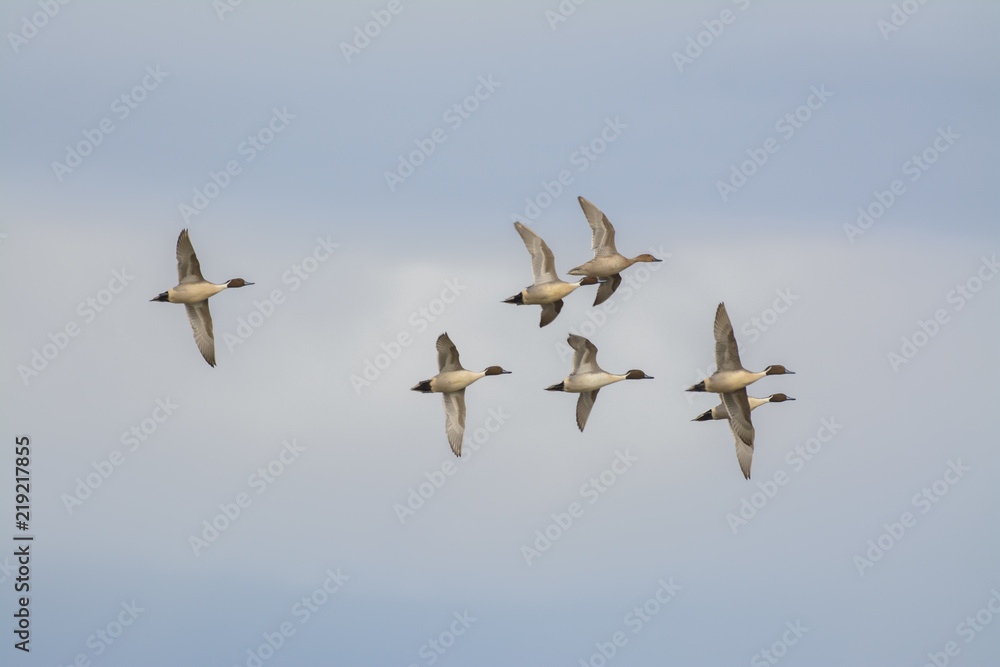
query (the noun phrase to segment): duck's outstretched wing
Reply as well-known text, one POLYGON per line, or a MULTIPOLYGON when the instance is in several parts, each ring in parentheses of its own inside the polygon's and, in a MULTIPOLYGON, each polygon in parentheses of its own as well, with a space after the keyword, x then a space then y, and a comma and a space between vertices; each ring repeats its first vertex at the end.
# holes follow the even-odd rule
POLYGON ((740 467, 746 479, 749 479, 753 452, 755 431, 750 418, 750 409, 746 388, 742 388, 737 391, 721 394, 722 399, 729 416, 729 424, 735 440, 736 452, 740 467))
POLYGON ((717 309, 714 325, 715 349, 715 356, 716 366, 718 371, 738 370, 742 368, 733 329, 727 312, 724 303, 720 303, 717 309))
POLYGON ((576 417, 578 426, 581 432, 583 431, 595 402, 600 388, 591 391, 581 392, 578 399, 576 411, 576 417))
POLYGON ((564 303, 561 299, 551 303, 541 305, 541 317, 539 326, 544 327, 553 321, 561 311, 564 303))
POLYGON ((436 341, 436 347, 438 354, 438 360, 439 372, 462 370, 458 352, 456 347, 449 337, 447 333, 442 333, 436 341))
POLYGON ((612 296, 622 282, 622 278, 620 274, 615 274, 600 282, 595 298, 594 306, 599 305, 612 296))
POLYGON ((570 334, 568 338, 568 342, 570 346, 574 351, 574 355, 572 363, 572 374, 576 374, 596 372, 603 372, 596 362, 597 348, 592 342, 581 336, 574 334, 570 334))
POLYGON ((535 285, 551 282, 559 280, 555 268, 554 256, 551 250, 543 240, 532 230, 519 222, 515 222, 514 226, 521 237, 532 259, 532 266, 533 280, 535 285))
POLYGON ((605 214, 592 203, 581 196, 578 200, 592 230, 592 248, 595 258, 618 254, 615 245, 615 230, 605 214))
POLYGON ((196 255, 189 237, 188 230, 184 229, 180 234, 177 242, 176 251, 176 255, 178 267, 178 278, 179 284, 204 281, 201 271, 199 261, 196 255))
POLYGON ((464 436, 466 413, 465 388, 457 391, 443 394, 443 398, 446 420, 446 432, 450 446, 455 455, 460 457, 464 436))
POLYGON ((215 354, 213 324, 207 299, 195 304, 185 304, 186 310, 196 343, 205 360, 212 366, 216 366, 215 354))

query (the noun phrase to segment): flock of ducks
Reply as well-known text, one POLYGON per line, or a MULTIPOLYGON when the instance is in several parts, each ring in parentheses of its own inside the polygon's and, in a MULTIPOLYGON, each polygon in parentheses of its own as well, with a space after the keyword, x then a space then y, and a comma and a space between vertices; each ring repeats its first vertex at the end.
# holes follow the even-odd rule
MULTIPOLYGON (((577 282, 569 283, 558 279, 552 249, 533 231, 518 221, 513 224, 531 256, 533 284, 503 302, 519 305, 541 305, 540 328, 549 324, 560 314, 564 298, 581 286, 599 284, 594 305, 603 304, 616 290, 622 281, 621 272, 637 262, 661 262, 647 253, 628 259, 615 248, 615 229, 601 210, 582 196, 579 202, 591 228, 594 258, 570 270, 569 275, 583 277, 577 282)), ((692 421, 727 420, 736 442, 737 459, 744 476, 749 480, 755 433, 750 417, 751 411, 762 404, 796 400, 780 392, 765 398, 748 397, 746 386, 768 375, 793 374, 782 366, 773 365, 760 372, 750 372, 742 367, 732 326, 724 304, 719 303, 714 328, 717 371, 686 391, 718 393, 723 401, 692 421)), ((215 367, 214 333, 207 299, 224 290, 253 284, 238 277, 218 285, 205 280, 187 230, 183 229, 177 241, 178 284, 150 300, 184 304, 197 346, 208 364, 215 367)), ((442 393, 448 442, 456 456, 461 456, 466 417, 465 388, 483 377, 511 373, 499 366, 491 366, 478 373, 462 368, 457 348, 445 332, 436 341, 439 374, 420 382, 411 389, 423 393, 442 393)), ((574 353, 570 375, 545 390, 579 393, 576 411, 577 427, 583 432, 600 388, 623 380, 654 379, 641 370, 634 369, 622 374, 608 373, 596 363, 597 347, 584 337, 570 333, 568 342, 574 353)))

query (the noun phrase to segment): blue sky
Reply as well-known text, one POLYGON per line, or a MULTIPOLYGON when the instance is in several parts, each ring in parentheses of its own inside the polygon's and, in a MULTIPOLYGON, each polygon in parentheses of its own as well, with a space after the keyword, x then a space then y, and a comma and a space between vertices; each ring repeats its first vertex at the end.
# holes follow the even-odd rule
MULTIPOLYGON (((1000 521, 993 412, 998 396, 997 166, 997 6, 987 2, 927 3, 893 27, 893 3, 692 2, 478 3, 407 1, 366 3, 268 3, 246 1, 221 14, 214 3, 4 3, 0 142, 4 439, 32 439, 32 653, 0 649, 20 664, 181 664, 552 665, 607 664, 773 664, 832 665, 922 664, 948 649, 955 664, 985 664, 998 649, 1000 521), (622 254, 653 253, 664 263, 631 268, 611 307, 592 308, 590 287, 570 296, 556 322, 539 330, 537 308, 500 304, 530 282, 530 260, 510 222, 517 216, 548 241, 561 275, 592 256, 579 194, 597 204, 615 225, 622 254), (754 411, 757 440, 751 482, 741 478, 727 425, 689 421, 718 400, 682 391, 713 369, 712 318, 724 300, 749 369, 784 363, 797 375, 761 379, 751 395, 784 392, 798 400, 754 411), (207 279, 245 278, 256 285, 212 298, 218 367, 201 360, 181 307, 147 301, 175 283, 174 244, 187 227, 207 279), (435 338, 446 330, 470 370, 498 364, 513 372, 469 387, 465 457, 456 461, 447 446, 440 398, 408 391, 436 371, 435 338), (570 371, 564 342, 569 331, 590 337, 609 372, 641 368, 656 379, 606 388, 581 434, 574 423, 575 396, 542 392, 570 371), (356 53, 346 48, 367 25, 374 38, 356 53)), ((9 562, 0 557, 4 618, 16 610, 9 562)), ((12 526, 14 485, 5 473, 0 490, 12 526)))

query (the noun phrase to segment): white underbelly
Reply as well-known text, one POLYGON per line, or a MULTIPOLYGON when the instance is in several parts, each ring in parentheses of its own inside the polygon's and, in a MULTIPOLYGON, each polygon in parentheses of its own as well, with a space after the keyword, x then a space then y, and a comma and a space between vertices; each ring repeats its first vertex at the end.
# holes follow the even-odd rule
POLYGON ((183 284, 169 290, 168 294, 170 302, 189 304, 197 303, 203 301, 225 289, 225 285, 217 285, 205 282, 206 283, 197 283, 183 284))
POLYGON ((577 268, 580 269, 572 274, 576 275, 585 275, 600 278, 608 278, 617 274, 629 266, 627 258, 620 256, 607 256, 593 259, 577 268))
POLYGON ((622 380, 624 377, 603 373, 585 373, 571 376, 564 381, 563 390, 567 392, 574 392, 576 393, 595 390, 612 383, 622 380))
POLYGON ((483 374, 465 370, 459 370, 440 373, 433 379, 432 386, 433 391, 446 393, 456 391, 463 389, 481 377, 483 374))
POLYGON ((563 298, 575 290, 578 285, 574 283, 560 282, 552 282, 539 285, 534 285, 525 290, 523 298, 524 304, 531 305, 535 305, 552 303, 563 298))
POLYGON ((716 393, 727 393, 736 391, 747 386, 763 376, 763 374, 750 372, 745 370, 740 370, 736 371, 727 371, 717 372, 705 381, 705 387, 706 391, 716 393))

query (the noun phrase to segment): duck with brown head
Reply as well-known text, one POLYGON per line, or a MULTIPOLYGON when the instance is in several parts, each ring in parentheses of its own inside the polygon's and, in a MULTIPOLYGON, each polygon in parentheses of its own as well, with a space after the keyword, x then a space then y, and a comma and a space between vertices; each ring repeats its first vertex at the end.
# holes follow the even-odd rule
POLYGON ((694 421, 706 421, 712 419, 727 419, 734 437, 738 462, 745 478, 749 479, 753 453, 755 433, 750 414, 753 409, 767 402, 781 402, 792 399, 784 394, 775 394, 764 400, 747 396, 746 386, 768 375, 794 374, 780 365, 768 366, 764 371, 755 373, 748 371, 742 367, 732 325, 723 302, 717 308, 714 325, 716 372, 690 388, 686 391, 711 392, 720 394, 722 404, 696 417, 694 421))
POLYGON ((541 305, 542 312, 539 326, 543 327, 552 322, 562 310, 564 298, 581 286, 594 284, 598 282, 597 278, 588 276, 575 283, 565 282, 559 279, 555 269, 554 256, 546 243, 531 229, 519 222, 515 222, 514 226, 521 237, 532 259, 533 284, 503 302, 519 305, 541 305))
POLYGON ((768 375, 795 374, 781 365, 771 365, 761 372, 751 372, 743 368, 739 356, 738 348, 731 323, 723 302, 717 308, 714 326, 716 371, 713 375, 688 388, 687 391, 700 392, 726 393, 738 390, 768 375))
POLYGON ((581 196, 577 198, 592 230, 592 249, 594 253, 593 259, 568 271, 568 275, 589 276, 602 279, 593 305, 598 305, 608 299, 618 288, 622 280, 620 272, 638 262, 658 262, 662 261, 647 253, 631 258, 625 257, 618 252, 615 246, 615 230, 605 214, 593 204, 581 196))
POLYGON ((620 375, 607 373, 596 364, 597 347, 591 342, 582 336, 571 334, 567 340, 574 353, 571 374, 559 383, 549 386, 545 390, 579 393, 576 414, 578 429, 583 431, 599 391, 604 386, 624 380, 654 379, 643 371, 634 369, 620 375))
MULTIPOLYGON (((693 421, 726 420, 730 418, 725 403, 721 403, 710 410, 708 410, 691 420, 693 421)), ((797 400, 782 393, 777 393, 765 398, 760 398, 748 396, 748 401, 751 411, 762 405, 769 403, 776 403, 797 400)))
POLYGON ((192 245, 186 228, 180 233, 176 246, 176 255, 179 281, 176 286, 154 297, 151 301, 178 303, 184 304, 196 343, 207 363, 214 367, 216 363, 215 357, 213 325, 208 303, 210 297, 228 288, 236 288, 254 284, 241 278, 234 278, 222 284, 209 283, 202 275, 199 262, 192 245))
POLYGON ((461 456, 466 417, 465 388, 482 377, 511 374, 499 366, 490 366, 478 373, 466 370, 462 367, 457 349, 447 333, 442 333, 437 340, 436 347, 438 354, 439 373, 434 377, 417 383, 411 390, 423 393, 442 393, 446 418, 446 432, 450 447, 456 456, 461 456))
POLYGON ((691 421, 727 420, 734 438, 738 463, 745 479, 750 480, 752 460, 754 449, 755 430, 750 420, 750 412, 761 405, 771 402, 782 402, 795 399, 781 393, 774 394, 766 398, 750 397, 746 395, 746 389, 742 388, 734 392, 720 395, 724 402, 698 416, 691 421))

